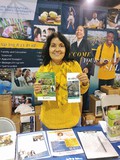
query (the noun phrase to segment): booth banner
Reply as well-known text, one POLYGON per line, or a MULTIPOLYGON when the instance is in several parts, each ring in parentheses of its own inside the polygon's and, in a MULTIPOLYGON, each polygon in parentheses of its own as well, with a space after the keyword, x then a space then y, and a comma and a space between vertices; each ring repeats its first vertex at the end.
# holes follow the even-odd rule
POLYGON ((41 53, 41 50, 43 46, 43 43, 39 43, 30 41, 24 41, 5 38, 0 38, 0 68, 11 68, 28 67, 39 67, 42 63, 43 61, 41 53))

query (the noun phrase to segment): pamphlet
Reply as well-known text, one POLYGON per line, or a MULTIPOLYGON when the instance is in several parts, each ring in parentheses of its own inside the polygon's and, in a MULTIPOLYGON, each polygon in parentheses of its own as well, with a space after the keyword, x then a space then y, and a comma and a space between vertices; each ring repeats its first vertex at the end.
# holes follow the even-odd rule
POLYGON ((67 73, 67 82, 68 96, 68 103, 72 103, 79 102, 81 101, 80 96, 80 82, 78 78, 77 79, 77 75, 80 73, 67 73))
POLYGON ((38 101, 39 100, 45 101, 48 100, 55 101, 56 99, 56 94, 55 89, 56 91, 55 80, 55 73, 53 72, 37 72, 36 75, 36 81, 41 85, 41 89, 40 93, 37 94, 38 101))
POLYGON ((37 131, 39 132, 34 132, 23 134, 18 134, 17 138, 16 153, 16 160, 28 160, 28 159, 32 160, 36 160, 45 158, 50 157, 50 154, 49 149, 47 144, 46 135, 44 131, 37 131))
POLYGON ((102 131, 87 131, 83 132, 78 132, 78 135, 82 144, 84 151, 86 155, 87 159, 93 159, 104 158, 117 157, 119 156, 117 152, 115 150, 112 145, 103 133, 102 131))
POLYGON ((25 114, 27 115, 22 115, 20 116, 21 126, 21 133, 30 132, 36 131, 35 130, 35 114, 25 114))
POLYGON ((8 132, 0 133, 0 158, 3 160, 11 160, 15 158, 15 151, 16 137, 16 131, 12 131, 8 132))
MULTIPOLYGON (((120 139, 120 110, 109 110, 108 112, 108 116, 107 131, 107 137, 108 137, 110 141, 119 141, 120 139)), ((113 107, 117 107, 119 106, 115 106, 113 107)))
POLYGON ((58 156, 71 155, 83 153, 83 150, 73 130, 71 129, 66 129, 62 130, 57 130, 47 131, 48 141, 50 149, 52 156, 58 156))

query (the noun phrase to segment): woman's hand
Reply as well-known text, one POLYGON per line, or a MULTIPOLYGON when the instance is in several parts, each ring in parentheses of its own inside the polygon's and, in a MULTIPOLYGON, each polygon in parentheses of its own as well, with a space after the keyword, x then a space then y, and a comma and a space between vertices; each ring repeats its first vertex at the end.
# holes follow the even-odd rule
POLYGON ((88 68, 84 68, 83 71, 84 73, 88 74, 88 68))
POLYGON ((41 92, 42 88, 40 83, 35 83, 34 86, 34 91, 36 94, 41 92))
POLYGON ((88 86, 86 85, 90 82, 89 81, 88 77, 86 73, 82 73, 77 76, 77 77, 80 81, 80 83, 81 81, 83 86, 88 86))

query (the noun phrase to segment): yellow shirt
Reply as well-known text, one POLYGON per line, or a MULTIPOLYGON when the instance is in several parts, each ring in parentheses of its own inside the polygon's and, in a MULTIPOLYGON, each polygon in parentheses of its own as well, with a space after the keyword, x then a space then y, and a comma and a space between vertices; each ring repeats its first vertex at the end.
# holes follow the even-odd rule
MULTIPOLYGON (((41 112, 40 117, 43 124, 47 127, 51 129, 55 129, 70 128, 74 126, 78 123, 79 120, 81 115, 79 107, 79 103, 68 103, 68 101, 66 99, 67 94, 67 90, 66 91, 65 88, 66 85, 66 90, 67 88, 67 80, 66 78, 67 72, 77 72, 82 73, 82 70, 78 62, 74 61, 75 62, 63 62, 62 65, 58 65, 52 66, 49 64, 46 66, 41 66, 38 71, 41 72, 55 72, 56 78, 56 86, 58 86, 60 85, 62 89, 56 89, 56 97, 57 101, 43 101, 43 105, 41 107, 41 112)), ((86 86, 82 86, 81 84, 81 94, 85 93, 88 89, 89 88, 89 84, 86 86)))
MULTIPOLYGON (((115 77, 115 66, 113 65, 114 57, 114 46, 112 43, 111 47, 109 47, 105 44, 107 43, 104 43, 103 48, 101 54, 100 62, 102 63, 105 61, 103 60, 108 60, 108 64, 105 65, 101 67, 99 67, 98 74, 98 79, 102 79, 105 80, 114 79, 115 77)), ((101 44, 97 49, 95 57, 95 60, 99 60, 100 52, 101 48, 101 44)), ((115 53, 117 55, 115 55, 117 59, 119 57, 118 48, 116 45, 116 49, 115 53)))

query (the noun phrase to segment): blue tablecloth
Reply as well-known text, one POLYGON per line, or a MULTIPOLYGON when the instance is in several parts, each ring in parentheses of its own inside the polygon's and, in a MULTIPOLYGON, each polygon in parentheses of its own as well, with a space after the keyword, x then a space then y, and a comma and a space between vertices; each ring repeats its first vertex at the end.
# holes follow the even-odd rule
MULTIPOLYGON (((86 160, 86 158, 85 154, 79 154, 75 155, 65 156, 57 157, 45 158, 45 160, 49 159, 50 160, 86 160)), ((74 127, 73 129, 79 141, 79 139, 77 133, 77 132, 82 131, 90 131, 88 130, 92 131, 96 130, 97 131, 101 131, 102 129, 100 125, 96 125, 94 126, 77 127, 74 127)), ((120 142, 116 142, 112 143, 113 146, 119 155, 119 158, 110 158, 106 160, 120 160, 120 148, 119 150, 118 145, 120 145, 120 142)))

